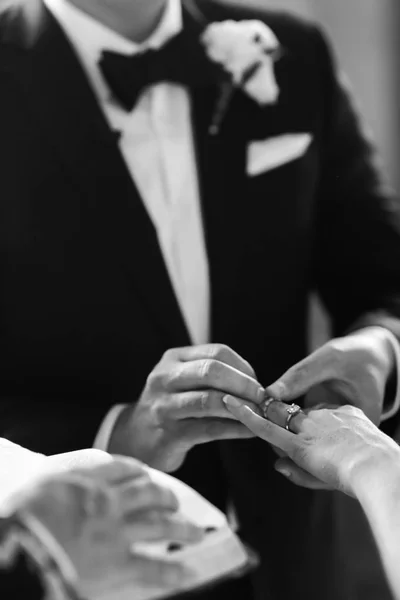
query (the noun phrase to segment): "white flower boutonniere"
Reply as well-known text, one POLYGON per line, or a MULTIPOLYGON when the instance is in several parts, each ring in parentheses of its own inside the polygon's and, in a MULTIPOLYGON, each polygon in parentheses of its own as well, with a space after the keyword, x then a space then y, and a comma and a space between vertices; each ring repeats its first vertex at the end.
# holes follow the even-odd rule
POLYGON ((202 42, 205 47, 209 59, 221 65, 228 77, 222 87, 222 91, 210 130, 210 134, 217 134, 234 92, 238 89, 242 89, 250 97, 260 105, 276 104, 279 96, 279 88, 275 76, 274 68, 277 58, 280 54, 280 43, 271 29, 261 21, 226 21, 219 23, 214 23, 207 27, 202 37, 202 42))

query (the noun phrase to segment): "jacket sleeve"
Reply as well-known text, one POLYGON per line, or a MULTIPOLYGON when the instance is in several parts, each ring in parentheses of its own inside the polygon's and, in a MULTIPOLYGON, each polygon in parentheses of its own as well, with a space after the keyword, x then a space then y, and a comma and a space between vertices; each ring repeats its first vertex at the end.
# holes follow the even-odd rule
MULTIPOLYGON (((362 126, 360 119, 352 103, 348 89, 337 74, 334 61, 328 45, 321 33, 316 31, 316 52, 319 59, 319 73, 323 98, 324 124, 321 143, 322 165, 318 196, 318 207, 316 227, 316 245, 314 255, 314 284, 331 318, 334 336, 369 326, 381 326, 392 332, 399 342, 400 337, 400 205, 394 193, 383 179, 374 148, 362 126)), ((388 395, 394 395, 396 388, 395 373, 389 387, 388 395)))

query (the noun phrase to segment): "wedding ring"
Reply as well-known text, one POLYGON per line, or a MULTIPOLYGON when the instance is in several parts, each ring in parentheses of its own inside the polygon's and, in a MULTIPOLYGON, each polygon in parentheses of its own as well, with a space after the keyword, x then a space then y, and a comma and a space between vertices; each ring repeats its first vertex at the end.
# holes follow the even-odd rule
POLYGON ((285 428, 287 431, 291 431, 290 427, 290 423, 293 418, 302 411, 301 407, 295 404, 290 405, 286 410, 287 414, 286 425, 285 423, 285 428))
POLYGON ((261 408, 262 414, 264 418, 264 419, 268 419, 268 412, 270 405, 274 402, 279 402, 279 400, 274 399, 276 398, 269 397, 262 403, 261 408))

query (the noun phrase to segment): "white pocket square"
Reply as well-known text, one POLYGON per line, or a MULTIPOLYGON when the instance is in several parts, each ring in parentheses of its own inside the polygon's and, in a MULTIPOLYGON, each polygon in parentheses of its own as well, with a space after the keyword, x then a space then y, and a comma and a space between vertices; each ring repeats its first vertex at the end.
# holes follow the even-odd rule
POLYGON ((247 154, 247 174, 253 177, 279 167, 303 156, 312 142, 313 136, 309 133, 287 134, 265 140, 252 142, 248 145, 247 154))

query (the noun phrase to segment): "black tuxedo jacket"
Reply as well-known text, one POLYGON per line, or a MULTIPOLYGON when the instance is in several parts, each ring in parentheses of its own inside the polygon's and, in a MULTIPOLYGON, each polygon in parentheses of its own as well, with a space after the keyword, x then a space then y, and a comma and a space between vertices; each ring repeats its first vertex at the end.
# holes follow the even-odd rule
MULTIPOLYGON (((22 0, 0 15, 0 435, 39 452, 54 453, 90 446, 106 412, 114 403, 136 401, 147 377, 167 348, 189 345, 189 337, 172 290, 151 223, 120 154, 115 135, 108 126, 69 42, 39 0, 22 0)), ((228 19, 262 19, 274 30, 285 51, 276 68, 281 94, 277 105, 261 109, 241 92, 234 97, 218 137, 207 133, 218 93, 214 84, 192 94, 193 119, 212 292, 212 341, 228 344, 253 365, 261 382, 267 385, 306 354, 307 310, 309 292, 317 290, 331 315, 335 335, 366 324, 383 324, 400 337, 400 239, 397 209, 381 182, 373 164, 373 154, 347 96, 339 85, 328 46, 317 28, 286 15, 203 0, 185 2, 185 23, 200 31, 202 23, 228 19), (246 148, 250 141, 295 132, 312 134, 314 140, 303 157, 256 177, 246 176, 246 148)), ((272 470, 274 456, 266 444, 257 440, 214 444, 193 450, 179 475, 222 507, 229 491, 237 506, 244 536, 261 553, 262 565, 255 578, 258 598, 289 598, 300 590, 311 599, 315 582, 323 583, 329 547, 312 556, 309 522, 313 496, 309 492, 293 488, 272 470), (305 564, 314 560, 309 581, 305 564)), ((315 598, 334 597, 331 571, 323 592, 315 592, 315 598)))

